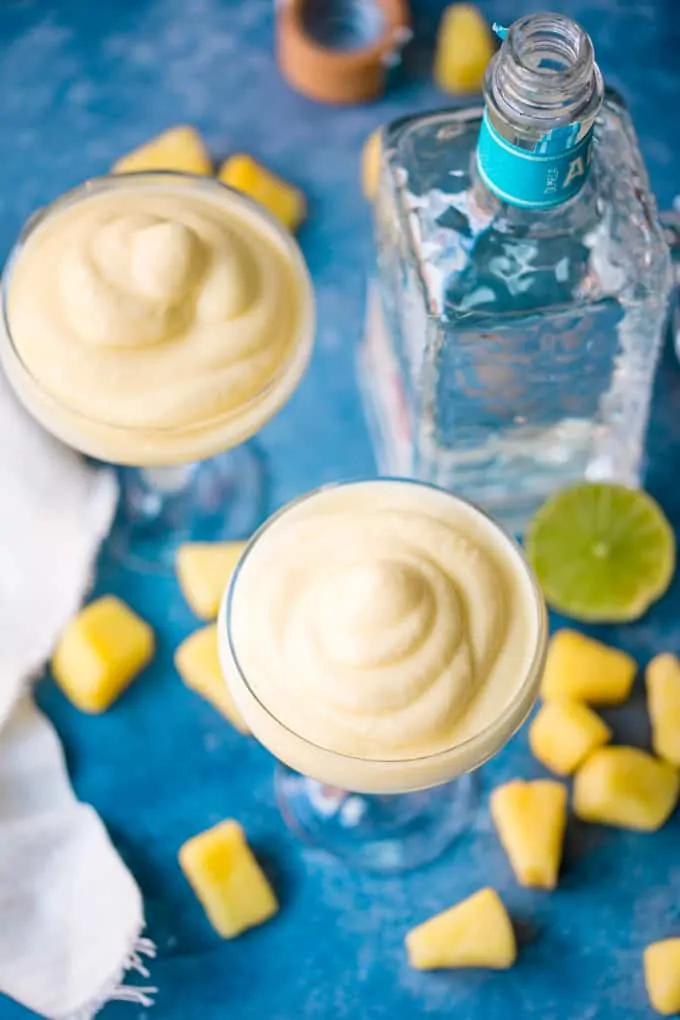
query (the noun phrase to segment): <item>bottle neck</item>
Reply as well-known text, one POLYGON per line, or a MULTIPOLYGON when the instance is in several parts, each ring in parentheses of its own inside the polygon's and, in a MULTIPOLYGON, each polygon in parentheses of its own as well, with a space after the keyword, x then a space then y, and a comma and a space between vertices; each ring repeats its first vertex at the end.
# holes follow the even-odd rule
POLYGON ((485 79, 485 110, 477 151, 478 171, 486 186, 502 200, 512 205, 533 209, 552 208, 572 198, 585 183, 591 162, 593 125, 603 99, 602 77, 596 64, 590 38, 578 24, 565 16, 554 14, 538 14, 524 17, 511 26, 499 51, 490 63, 485 79))

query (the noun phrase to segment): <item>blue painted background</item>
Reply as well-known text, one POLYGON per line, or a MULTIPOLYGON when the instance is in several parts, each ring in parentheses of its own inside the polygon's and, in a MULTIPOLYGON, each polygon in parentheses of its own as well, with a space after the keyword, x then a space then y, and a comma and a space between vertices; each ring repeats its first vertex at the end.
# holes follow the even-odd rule
MULTIPOLYGON (((377 879, 348 872, 302 851, 287 832, 273 802, 271 759, 255 742, 238 736, 205 704, 183 687, 172 669, 173 648, 196 626, 173 581, 128 576, 103 561, 96 589, 120 593, 152 622, 160 639, 156 662, 105 717, 81 717, 47 679, 39 688, 39 701, 60 731, 76 791, 99 810, 145 895, 149 934, 160 947, 152 978, 161 990, 151 1016, 163 1020, 292 1020, 301 1016, 326 1020, 412 1020, 419 1017, 454 1017, 459 1020, 641 1020, 651 1017, 643 986, 640 954, 647 941, 680 932, 680 814, 657 836, 634 835, 570 824, 563 880, 554 895, 518 889, 490 826, 486 802, 492 785, 511 777, 541 775, 522 733, 482 772, 482 803, 470 835, 438 864, 405 878, 377 879), (241 818, 281 897, 282 910, 273 922, 229 944, 216 938, 178 870, 176 852, 185 838, 226 816, 241 818), (490 881, 499 889, 518 924, 522 950, 517 966, 507 974, 417 974, 407 967, 402 938, 410 926, 490 881)), ((24 218, 36 207, 85 177, 104 171, 121 152, 177 121, 191 121, 203 132, 216 159, 237 149, 249 151, 301 186, 309 197, 311 217, 299 236, 317 287, 320 325, 312 368, 291 403, 260 437, 272 471, 272 507, 323 481, 375 471, 353 376, 353 352, 361 329, 365 266, 370 256, 369 214, 357 188, 360 144, 373 126, 399 113, 443 103, 429 79, 431 42, 442 2, 415 2, 418 41, 410 53, 402 79, 382 102, 362 109, 328 110, 294 95, 282 84, 273 61, 273 3, 269 0, 7 0, 0 5, 0 246, 5 255, 24 218)), ((593 35, 603 72, 630 103, 660 204, 667 207, 680 188, 680 32, 676 1, 553 0, 552 6, 576 15, 593 35)), ((649 486, 680 526, 680 371, 669 348, 659 377, 649 447, 649 486)), ((632 651, 643 663, 662 647, 680 652, 680 578, 668 596, 638 625, 598 632, 632 651)), ((612 714, 618 738, 649 743, 641 689, 627 708, 612 714)), ((488 17, 504 21, 547 4, 541 0, 500 0, 481 4, 488 17)), ((112 1005, 105 1012, 106 1020, 143 1020, 137 1007, 112 1005)), ((0 1020, 18 1020, 28 1013, 0 999, 0 1020)))

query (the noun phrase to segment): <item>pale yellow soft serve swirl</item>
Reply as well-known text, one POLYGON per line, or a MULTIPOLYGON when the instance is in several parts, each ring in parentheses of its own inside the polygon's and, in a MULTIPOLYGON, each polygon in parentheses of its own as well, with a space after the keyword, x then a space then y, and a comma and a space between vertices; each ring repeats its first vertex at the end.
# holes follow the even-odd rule
POLYGON ((263 704, 284 724, 317 744, 341 753, 384 759, 425 754, 451 746, 452 735, 486 680, 505 637, 508 614, 505 579, 493 558, 461 532, 423 512, 363 509, 359 512, 327 512, 293 521, 252 553, 253 563, 246 562, 233 599, 232 624, 235 652, 244 675, 263 704))
POLYGON ((302 310, 300 271, 274 230, 225 191, 209 199, 187 188, 173 192, 172 187, 130 188, 86 197, 53 216, 30 237, 13 270, 8 311, 13 341, 25 366, 50 395, 84 417, 124 428, 173 429, 191 427, 219 416, 234 414, 263 392, 280 373, 296 341, 302 310))

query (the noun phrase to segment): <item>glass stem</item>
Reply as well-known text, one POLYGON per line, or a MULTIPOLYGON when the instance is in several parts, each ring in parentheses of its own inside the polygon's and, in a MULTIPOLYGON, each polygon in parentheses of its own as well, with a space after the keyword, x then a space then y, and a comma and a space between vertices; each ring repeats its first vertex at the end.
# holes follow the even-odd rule
POLYGON ((169 495, 180 492, 190 484, 197 465, 193 463, 183 465, 155 468, 140 468, 140 475, 146 485, 160 494, 169 495))

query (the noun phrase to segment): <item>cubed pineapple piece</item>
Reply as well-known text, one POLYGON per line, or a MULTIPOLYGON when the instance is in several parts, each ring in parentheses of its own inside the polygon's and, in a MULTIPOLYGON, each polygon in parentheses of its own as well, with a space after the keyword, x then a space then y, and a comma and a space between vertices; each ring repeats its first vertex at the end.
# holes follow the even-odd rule
POLYGON ((306 199, 301 191, 260 164, 249 155, 239 153, 228 158, 219 170, 219 179, 228 185, 248 195, 263 206, 286 227, 293 233, 306 217, 306 199))
POLYGON ((634 747, 607 747, 596 750, 577 771, 574 783, 573 805, 575 812, 582 820, 642 831, 656 831, 666 822, 675 807, 680 789, 680 774, 674 766, 634 747))
POLYGON ((185 543, 178 548, 176 559, 176 571, 181 589, 188 603, 195 614, 204 620, 214 620, 217 616, 221 600, 226 587, 246 545, 244 541, 243 542, 185 543))
POLYGON ((236 821, 227 820, 188 840, 181 848, 179 854, 180 865, 215 930, 225 939, 233 938, 250 928, 263 923, 277 913, 278 905, 274 892, 247 843, 243 829, 236 821))
POLYGON ((532 752, 539 761, 558 775, 571 775, 595 749, 607 743, 611 739, 612 731, 597 714, 584 704, 568 701, 551 701, 544 704, 539 710, 529 729, 529 742, 532 752))
POLYGON ((213 169, 212 162, 204 143, 197 131, 189 125, 179 125, 166 131, 120 158, 113 166, 113 173, 127 173, 145 171, 170 171, 209 175, 213 169))
POLYGON ((647 991, 653 1008, 662 1015, 669 1016, 680 1013, 680 936, 651 944, 644 950, 644 968, 647 991))
POLYGON ((675 765, 680 767, 680 660, 674 655, 667 653, 656 656, 649 664, 646 671, 646 679, 648 706, 652 727, 654 749, 656 754, 675 765))
POLYGON ((490 803, 491 815, 518 882, 523 886, 550 889, 556 888, 561 859, 566 823, 567 787, 555 780, 539 780, 528 782, 515 780, 494 789, 490 803))
POLYGON ((55 680, 74 705, 83 711, 94 714, 104 712, 128 686, 135 677, 151 660, 154 650, 154 635, 151 627, 118 598, 110 595, 100 598, 83 608, 67 625, 60 637, 51 662, 51 668, 55 680))
POLYGON ((187 637, 177 649, 174 656, 175 665, 185 684, 210 702, 239 732, 247 734, 249 730, 230 694, 222 673, 218 651, 217 624, 211 624, 196 631, 187 637))
POLYGON ((435 81, 442 90, 452 93, 472 93, 481 91, 486 67, 496 48, 488 25, 479 10, 473 5, 462 3, 454 3, 445 10, 439 28, 434 67, 435 81))
POLYGON ((514 963, 517 955, 514 931, 505 907, 495 890, 487 887, 414 928, 407 935, 405 940, 410 963, 415 969, 424 970, 451 968, 481 967, 493 969, 507 969, 514 963))
POLYGON ((557 699, 569 699, 596 704, 611 705, 622 703, 629 697, 637 668, 636 662, 630 655, 570 629, 564 629, 557 632, 550 641, 541 690, 544 700, 557 699))
POLYGON ((381 136, 381 128, 377 128, 369 135, 364 144, 362 151, 362 190, 365 198, 369 201, 373 201, 376 197, 379 180, 382 145, 381 136))

